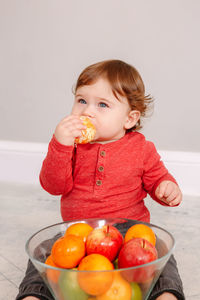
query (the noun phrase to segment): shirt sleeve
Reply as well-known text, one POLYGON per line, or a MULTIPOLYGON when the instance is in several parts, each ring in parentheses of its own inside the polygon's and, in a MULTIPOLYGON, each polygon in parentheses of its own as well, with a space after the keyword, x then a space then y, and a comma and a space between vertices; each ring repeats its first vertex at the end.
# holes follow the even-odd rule
POLYGON ((160 200, 155 196, 155 191, 158 186, 162 181, 167 180, 171 181, 177 184, 176 180, 174 178, 168 171, 161 159, 161 158, 152 142, 146 142, 144 153, 144 159, 143 164, 144 162, 143 183, 144 189, 148 192, 151 197, 159 203, 165 206, 169 205, 160 200))
POLYGON ((49 144, 48 151, 46 158, 44 159, 42 167, 40 173, 40 181, 41 185, 45 190, 51 194, 56 195, 60 195, 68 193, 72 189, 73 185, 72 168, 73 160, 74 146, 66 146, 59 143, 53 135, 53 137, 49 144))

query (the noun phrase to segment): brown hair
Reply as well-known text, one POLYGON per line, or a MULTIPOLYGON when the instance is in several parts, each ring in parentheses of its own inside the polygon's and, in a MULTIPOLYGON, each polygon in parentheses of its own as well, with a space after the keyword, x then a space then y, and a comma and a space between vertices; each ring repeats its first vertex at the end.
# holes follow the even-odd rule
MULTIPOLYGON (((143 81, 138 71, 132 66, 120 60, 106 60, 89 66, 82 71, 78 78, 77 82, 75 86, 75 93, 79 87, 92 84, 97 81, 99 77, 103 77, 107 79, 112 89, 114 96, 119 100, 118 94, 119 95, 126 97, 132 110, 138 110, 141 114, 142 117, 145 116, 147 109, 149 105, 153 100, 149 95, 145 96, 145 89, 143 81)), ((142 127, 139 119, 137 124, 132 128, 128 131, 139 129, 142 127)))

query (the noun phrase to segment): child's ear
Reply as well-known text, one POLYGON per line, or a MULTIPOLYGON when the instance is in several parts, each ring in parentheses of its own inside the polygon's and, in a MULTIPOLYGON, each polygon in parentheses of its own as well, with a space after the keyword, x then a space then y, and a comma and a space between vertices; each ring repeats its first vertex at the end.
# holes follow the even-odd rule
POLYGON ((125 129, 129 129, 135 126, 140 118, 141 115, 139 111, 135 110, 131 110, 128 115, 127 120, 125 124, 125 129))

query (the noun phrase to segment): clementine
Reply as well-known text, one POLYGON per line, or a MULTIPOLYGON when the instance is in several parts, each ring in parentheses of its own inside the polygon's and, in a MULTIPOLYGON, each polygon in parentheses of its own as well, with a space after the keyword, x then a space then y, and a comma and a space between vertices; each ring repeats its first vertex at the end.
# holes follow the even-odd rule
MULTIPOLYGON (((46 274, 48 279, 55 283, 57 283, 60 275, 60 271, 48 268, 47 267, 46 274)), ((46 264, 50 266, 57 267, 58 267, 54 262, 51 255, 49 255, 46 260, 45 263, 46 264)))
POLYGON ((60 267, 63 268, 73 268, 77 266, 81 260, 85 255, 85 244, 82 239, 83 238, 73 235, 67 235, 66 237, 62 237, 57 240, 53 245, 51 252, 52 258, 55 264, 60 267))
POLYGON ((131 300, 132 294, 132 289, 130 283, 125 280, 120 274, 119 272, 115 272, 113 281, 110 287, 105 293, 101 295, 96 298, 98 300, 131 300))
POLYGON ((78 267, 78 271, 88 271, 86 272, 79 272, 78 274, 78 281, 80 286, 86 293, 94 296, 96 295, 100 295, 106 292, 110 287, 112 283, 113 279, 113 274, 112 270, 114 269, 113 265, 108 258, 100 254, 91 254, 89 255, 84 257, 81 261, 78 267))
POLYGON ((92 122, 91 122, 90 118, 89 118, 85 116, 80 116, 80 118, 83 122, 83 123, 86 127, 86 129, 82 130, 82 134, 81 137, 76 138, 75 141, 76 144, 85 144, 91 142, 94 138, 96 133, 96 129, 92 122))
POLYGON ((68 227, 65 233, 65 237, 66 236, 70 234, 78 236, 80 236, 83 240, 85 242, 89 233, 93 230, 93 226, 92 228, 89 224, 85 223, 75 223, 68 227))
POLYGON ((147 240, 152 244, 155 246, 156 242, 156 236, 153 230, 148 226, 144 224, 136 224, 132 226, 127 230, 127 231, 125 235, 124 241, 125 243, 129 241, 130 239, 135 238, 143 238, 147 240))

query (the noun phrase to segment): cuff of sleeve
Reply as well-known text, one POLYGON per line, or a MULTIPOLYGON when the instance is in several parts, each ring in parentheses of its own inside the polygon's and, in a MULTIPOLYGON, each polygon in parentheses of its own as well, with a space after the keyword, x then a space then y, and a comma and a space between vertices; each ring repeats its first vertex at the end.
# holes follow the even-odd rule
POLYGON ((26 298, 24 297, 33 296, 41 300, 52 300, 54 299, 47 287, 40 284, 31 284, 25 287, 27 288, 24 289, 22 288, 19 292, 19 293, 16 298, 16 300, 20 300, 26 298))
POLYGON ((166 292, 173 294, 179 300, 185 300, 185 297, 182 291, 179 286, 175 281, 165 277, 166 278, 160 278, 156 284, 154 288, 149 297, 149 300, 153 300, 157 299, 157 297, 166 292))
POLYGON ((68 152, 72 153, 71 152, 73 151, 74 147, 75 146, 70 146, 64 145, 60 143, 59 143, 55 137, 55 135, 53 135, 53 136, 50 143, 56 150, 67 153, 68 152))

